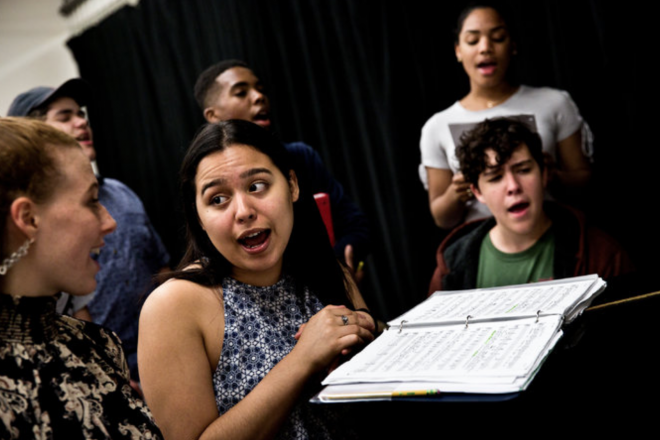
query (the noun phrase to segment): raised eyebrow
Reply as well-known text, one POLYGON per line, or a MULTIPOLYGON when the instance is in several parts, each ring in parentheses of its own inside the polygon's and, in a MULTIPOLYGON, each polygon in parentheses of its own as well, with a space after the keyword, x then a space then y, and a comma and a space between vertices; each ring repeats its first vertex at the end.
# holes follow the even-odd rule
POLYGON ((255 168, 248 170, 240 174, 239 177, 243 179, 259 174, 264 173, 271 175, 273 175, 273 174, 269 169, 265 168, 255 168))
POLYGON ((201 195, 205 195, 203 194, 210 188, 221 185, 225 183, 225 179, 220 178, 218 179, 214 179, 204 184, 201 189, 201 195))
MULTIPOLYGON (((265 168, 255 168, 245 171, 238 176, 242 179, 244 179, 258 174, 265 173, 270 175, 274 175, 269 169, 265 168)), ((214 179, 204 184, 201 189, 201 195, 204 195, 205 191, 212 187, 217 186, 224 184, 226 180, 222 178, 217 178, 219 179, 214 179)))

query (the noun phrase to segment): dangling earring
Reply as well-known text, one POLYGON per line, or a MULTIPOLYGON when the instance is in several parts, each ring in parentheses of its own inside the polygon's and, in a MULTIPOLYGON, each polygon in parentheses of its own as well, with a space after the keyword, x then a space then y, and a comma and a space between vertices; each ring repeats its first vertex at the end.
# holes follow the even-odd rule
POLYGON ((26 255, 29 247, 34 241, 34 239, 28 239, 18 250, 13 253, 7 258, 5 258, 3 262, 0 266, 0 275, 4 276, 11 267, 21 258, 26 255))

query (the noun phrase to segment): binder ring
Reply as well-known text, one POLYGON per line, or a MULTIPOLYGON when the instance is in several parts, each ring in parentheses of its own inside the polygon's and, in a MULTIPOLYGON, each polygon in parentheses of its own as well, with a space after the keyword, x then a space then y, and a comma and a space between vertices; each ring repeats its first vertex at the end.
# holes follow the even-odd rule
POLYGON ((538 310, 536 314, 536 323, 538 323, 541 311, 542 310, 538 310))
POLYGON ((401 333, 402 332, 404 323, 409 322, 406 320, 402 320, 400 323, 399 329, 398 333, 401 333))
POLYGON ((468 328, 469 321, 472 317, 471 315, 467 315, 465 324, 465 328, 468 328))

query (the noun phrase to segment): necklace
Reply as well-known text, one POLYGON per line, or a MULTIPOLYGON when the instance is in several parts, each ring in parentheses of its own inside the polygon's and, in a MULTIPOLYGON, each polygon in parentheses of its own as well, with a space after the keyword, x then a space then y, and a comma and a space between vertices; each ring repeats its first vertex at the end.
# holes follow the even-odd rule
POLYGON ((477 94, 472 92, 459 102, 468 110, 473 111, 477 111, 485 109, 490 109, 501 104, 515 94, 519 87, 515 87, 508 90, 502 94, 496 93, 501 96, 494 99, 489 99, 489 97, 480 96, 477 94))

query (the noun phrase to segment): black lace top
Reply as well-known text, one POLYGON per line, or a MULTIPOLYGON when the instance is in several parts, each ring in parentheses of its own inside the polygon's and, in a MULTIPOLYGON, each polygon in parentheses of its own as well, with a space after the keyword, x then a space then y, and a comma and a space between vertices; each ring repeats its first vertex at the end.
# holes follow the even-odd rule
POLYGON ((146 405, 130 386, 128 370, 119 339, 115 334, 97 325, 56 314, 54 297, 16 297, 0 293, 0 438, 5 439, 111 439, 160 439, 161 435, 146 405))

